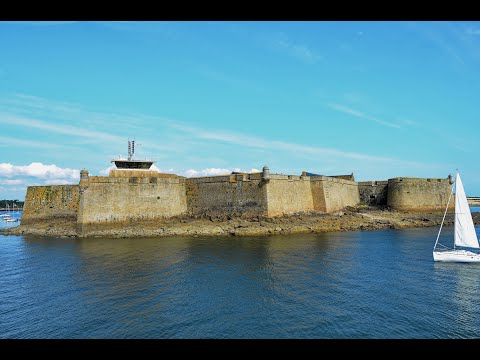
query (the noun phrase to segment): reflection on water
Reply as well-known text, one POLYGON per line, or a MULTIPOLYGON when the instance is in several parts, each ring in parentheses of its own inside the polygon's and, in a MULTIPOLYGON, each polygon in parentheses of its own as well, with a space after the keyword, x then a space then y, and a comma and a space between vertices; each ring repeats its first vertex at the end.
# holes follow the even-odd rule
MULTIPOLYGON (((4 236, 0 238, 0 337, 5 338, 451 338, 474 338, 480 335, 477 299, 480 295, 480 265, 433 263, 432 251, 438 228, 417 229, 346 232, 284 236, 212 238, 198 237, 115 239, 106 238, 74 239, 4 236)), ((445 242, 452 234, 452 226, 444 229, 445 242)))
MULTIPOLYGON (((5 221, 5 217, 0 217, 0 229, 14 227, 20 225, 21 221, 9 222, 5 221)), ((21 219, 22 215, 22 211, 19 211, 15 210, 14 212, 10 211, 0 211, 0 215, 9 215, 9 217, 15 219, 15 220, 20 219, 21 219)))

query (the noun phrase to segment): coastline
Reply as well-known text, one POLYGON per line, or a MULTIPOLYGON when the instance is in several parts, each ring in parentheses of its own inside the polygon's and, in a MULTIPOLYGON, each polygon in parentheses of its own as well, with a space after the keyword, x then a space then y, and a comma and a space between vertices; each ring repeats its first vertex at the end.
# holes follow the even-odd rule
MULTIPOLYGON (((440 226, 444 212, 408 212, 376 207, 358 206, 349 208, 331 214, 311 213, 303 213, 270 218, 265 217, 243 218, 189 218, 170 220, 160 223, 154 223, 134 224, 122 226, 113 226, 107 229, 98 229, 83 237, 112 237, 116 238, 135 237, 188 236, 250 236, 279 234, 318 233, 340 231, 391 229, 440 226)), ((53 237, 78 237, 76 230, 76 223, 73 219, 65 218, 58 218, 10 228, 0 229, 0 234, 7 235, 31 235, 53 237)), ((453 214, 447 214, 445 219, 444 226, 453 225, 453 214)), ((472 213, 474 224, 480 224, 480 213, 472 213)))

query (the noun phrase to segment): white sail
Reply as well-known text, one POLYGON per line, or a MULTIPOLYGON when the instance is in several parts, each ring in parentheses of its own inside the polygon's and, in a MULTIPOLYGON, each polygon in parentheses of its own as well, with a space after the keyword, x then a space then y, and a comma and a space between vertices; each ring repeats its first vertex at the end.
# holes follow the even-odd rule
POLYGON ((479 245, 467 199, 459 173, 457 173, 456 175, 455 208, 455 221, 454 226, 455 230, 454 241, 456 246, 460 246, 474 248, 479 248, 479 245))

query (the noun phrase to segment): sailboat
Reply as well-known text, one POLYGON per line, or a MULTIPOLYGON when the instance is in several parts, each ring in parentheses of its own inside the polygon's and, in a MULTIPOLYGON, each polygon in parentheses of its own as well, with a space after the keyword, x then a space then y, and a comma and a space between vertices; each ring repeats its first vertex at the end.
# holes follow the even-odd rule
POLYGON ((0 215, 0 217, 2 217, 6 222, 7 220, 12 218, 10 214, 9 207, 8 203, 6 203, 7 212, 0 215))
POLYGON ((453 186, 442 221, 433 250, 433 255, 434 261, 457 262, 480 262, 480 254, 474 250, 480 248, 469 206, 462 182, 459 174, 457 170, 455 182, 455 208, 454 231, 454 242, 453 249, 438 243, 439 238, 453 191, 453 186))

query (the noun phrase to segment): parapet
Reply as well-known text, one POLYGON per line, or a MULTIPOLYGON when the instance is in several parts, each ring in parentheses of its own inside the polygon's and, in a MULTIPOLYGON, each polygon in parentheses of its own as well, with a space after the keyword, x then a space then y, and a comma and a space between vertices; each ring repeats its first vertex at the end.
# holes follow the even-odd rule
POLYGON ((316 175, 318 176, 312 176, 309 178, 311 182, 324 181, 332 182, 336 183, 348 185, 357 185, 357 182, 350 180, 345 179, 337 177, 326 176, 320 175, 316 175))
POLYGON ((183 178, 183 177, 175 174, 161 173, 151 170, 141 170, 137 169, 133 170, 116 170, 112 169, 109 173, 109 177, 131 177, 148 178, 152 177, 163 178, 183 178))
POLYGON ((358 182, 358 185, 361 186, 381 186, 388 185, 388 180, 375 180, 371 181, 368 181, 358 182))
POLYGON ((388 180, 388 183, 400 183, 400 182, 412 184, 420 184, 432 182, 436 182, 440 183, 445 182, 449 182, 449 178, 418 178, 402 177, 398 177, 396 178, 392 178, 388 180))

